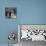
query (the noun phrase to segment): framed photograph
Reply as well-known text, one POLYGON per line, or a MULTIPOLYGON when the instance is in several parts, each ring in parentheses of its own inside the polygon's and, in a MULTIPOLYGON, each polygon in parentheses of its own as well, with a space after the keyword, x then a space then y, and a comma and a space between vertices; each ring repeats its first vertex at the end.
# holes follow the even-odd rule
POLYGON ((18 34, 20 31, 20 37, 19 38, 21 42, 21 40, 25 40, 38 41, 46 41, 46 25, 38 25, 34 24, 36 25, 31 24, 33 25, 29 24, 31 25, 27 24, 22 24, 18 25, 18 34), (19 30, 19 28, 20 28, 20 29, 19 30))
POLYGON ((17 9, 13 7, 6 7, 5 10, 5 17, 8 18, 16 19, 17 13, 17 9))

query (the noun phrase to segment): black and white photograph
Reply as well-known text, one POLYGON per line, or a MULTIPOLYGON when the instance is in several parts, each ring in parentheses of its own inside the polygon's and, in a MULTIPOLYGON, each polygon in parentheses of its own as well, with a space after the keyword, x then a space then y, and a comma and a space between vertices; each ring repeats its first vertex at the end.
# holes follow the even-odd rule
POLYGON ((12 18, 12 19, 16 18, 17 14, 17 9, 13 7, 12 9, 12 7, 8 8, 9 7, 5 8, 5 17, 8 18, 12 18))
POLYGON ((33 45, 34 46, 35 43, 37 46, 38 42, 40 46, 40 42, 42 46, 43 44, 42 43, 46 42, 46 25, 37 25, 25 24, 20 24, 18 27, 18 31, 20 32, 17 32, 21 34, 17 36, 21 36, 19 37, 20 45, 21 46, 29 46, 33 45))

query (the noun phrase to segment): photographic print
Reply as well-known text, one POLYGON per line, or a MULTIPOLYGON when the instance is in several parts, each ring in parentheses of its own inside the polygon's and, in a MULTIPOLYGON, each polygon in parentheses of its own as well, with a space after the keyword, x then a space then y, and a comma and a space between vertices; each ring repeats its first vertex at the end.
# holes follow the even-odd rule
POLYGON ((32 24, 34 25, 28 24, 21 24, 19 25, 18 26, 18 36, 20 44, 20 46, 31 46, 33 43, 33 46, 35 42, 35 44, 39 43, 40 46, 41 44, 40 43, 44 44, 42 43, 45 42, 46 42, 46 25, 36 25, 32 24))
POLYGON ((5 17, 8 18, 12 18, 12 19, 16 18, 17 10, 16 8, 12 7, 9 7, 5 8, 5 17))
POLYGON ((38 41, 46 41, 46 25, 28 25, 24 24, 26 25, 20 25, 20 40, 25 39, 25 40, 38 41))

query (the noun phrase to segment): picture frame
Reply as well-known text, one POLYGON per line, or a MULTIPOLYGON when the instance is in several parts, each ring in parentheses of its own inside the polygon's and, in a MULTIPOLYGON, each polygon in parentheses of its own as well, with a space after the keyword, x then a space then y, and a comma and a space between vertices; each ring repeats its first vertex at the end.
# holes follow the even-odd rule
POLYGON ((6 7, 5 10, 5 17, 9 19, 16 19, 17 15, 17 8, 15 7, 6 7))

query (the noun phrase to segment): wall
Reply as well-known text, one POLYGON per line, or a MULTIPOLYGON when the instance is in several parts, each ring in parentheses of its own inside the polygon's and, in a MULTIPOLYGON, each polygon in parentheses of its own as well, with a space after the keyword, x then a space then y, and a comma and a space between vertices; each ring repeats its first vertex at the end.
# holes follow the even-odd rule
MULTIPOLYGON (((12 0, 0 0, 0 44, 5 44, 6 42, 6 45, 9 41, 8 40, 8 34, 11 32, 16 32, 16 35, 18 34, 17 31, 18 32, 17 28, 17 24, 20 23, 20 19, 21 13, 20 15, 21 11, 21 8, 19 2, 15 0, 14 1, 12 0), (8 7, 16 7, 17 9, 17 16, 16 20, 14 19, 15 20, 11 19, 6 19, 5 16, 5 8, 8 7)), ((17 43, 18 41, 17 42, 18 37, 15 42, 17 43)))
POLYGON ((22 13, 21 20, 21 24, 46 24, 46 0, 24 0, 20 3, 22 3, 21 8, 22 6, 22 13))
MULTIPOLYGON (((46 24, 46 0, 0 0, 0 44, 3 43, 3 44, 8 43, 8 41, 7 37, 9 33, 9 32, 13 32, 13 31, 17 33, 18 32, 17 27, 18 24, 46 24), (5 18, 5 8, 8 7, 17 7, 17 16, 16 20, 8 19, 5 18)), ((17 43, 17 40, 16 41, 17 43)))

